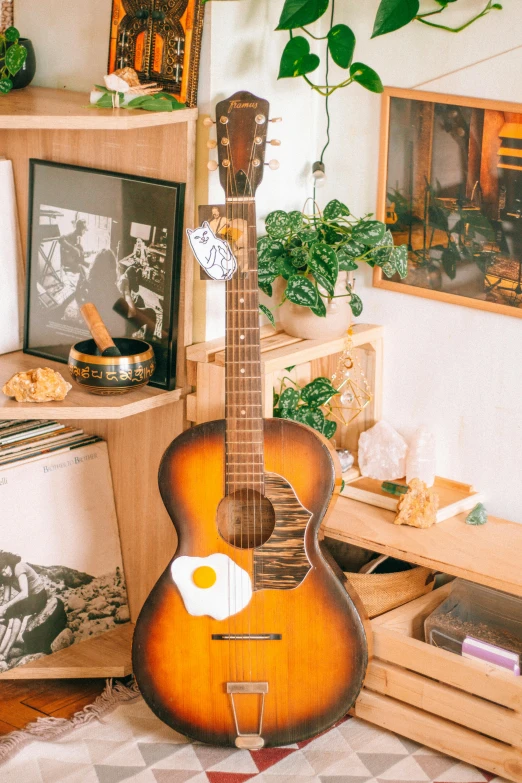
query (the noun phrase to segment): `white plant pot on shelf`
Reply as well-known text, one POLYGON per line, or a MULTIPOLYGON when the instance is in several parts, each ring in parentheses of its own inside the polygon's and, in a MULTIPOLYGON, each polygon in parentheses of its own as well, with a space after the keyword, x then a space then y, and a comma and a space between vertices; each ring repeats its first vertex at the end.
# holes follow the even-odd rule
MULTIPOLYGON (((326 317, 320 317, 314 314, 309 308, 297 305, 287 300, 276 310, 276 318, 281 324, 287 334, 305 339, 331 339, 343 336, 351 325, 352 315, 348 296, 337 299, 330 299, 322 297, 326 307, 326 317)), ((282 300, 286 286, 286 281, 282 278, 278 278, 273 284, 274 299, 277 304, 282 300)), ((335 288, 335 295, 339 296, 347 293, 346 288, 349 272, 340 272, 335 288)))

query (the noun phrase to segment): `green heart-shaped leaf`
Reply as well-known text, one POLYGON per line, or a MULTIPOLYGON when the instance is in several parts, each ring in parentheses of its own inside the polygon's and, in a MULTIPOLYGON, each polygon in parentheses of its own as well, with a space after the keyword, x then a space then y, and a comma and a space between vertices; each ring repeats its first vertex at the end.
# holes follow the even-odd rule
POLYGON ((318 377, 304 387, 301 392, 301 398, 310 408, 317 408, 329 401, 337 392, 337 389, 334 387, 329 379, 325 377, 318 377))
POLYGON ((288 230, 288 218, 287 213, 282 210, 277 210, 272 212, 266 217, 265 224, 267 232, 271 238, 276 239, 284 237, 288 230))
POLYGON ((369 220, 361 222, 353 228, 352 237, 358 242, 360 242, 369 247, 373 247, 379 244, 382 240, 385 234, 386 230, 385 224, 379 221, 369 220))
POLYGON ((299 399, 299 392, 292 388, 286 388, 281 395, 278 402, 278 407, 282 416, 284 417, 291 411, 295 411, 297 407, 299 399))
POLYGON ((349 68, 354 52, 356 40, 353 32, 346 24, 338 24, 331 28, 328 34, 328 47, 333 60, 336 64, 345 69, 349 68))
POLYGON ((327 220, 334 220, 341 216, 350 216, 350 211, 346 205, 336 199, 333 199, 326 205, 323 211, 323 217, 327 220))
POLYGON ((23 46, 17 43, 15 43, 7 48, 5 55, 5 64, 11 75, 15 75, 22 67, 27 57, 27 49, 23 46))
POLYGON ((10 42, 15 42, 19 40, 20 34, 17 28, 11 26, 5 30, 4 35, 6 40, 10 42))
POLYGON ((322 433, 324 425, 324 415, 321 410, 308 408, 306 405, 298 408, 294 419, 299 422, 307 425, 321 433, 322 433))
POLYGON ((259 308, 261 312, 269 321, 274 328, 275 328, 275 320, 273 314, 269 308, 262 304, 259 304, 259 308))
POLYGON ((398 273, 401 278, 405 278, 407 276, 408 268, 408 250, 407 245, 402 245, 393 248, 390 261, 398 273))
POLYGON ((8 78, 2 78, 4 79, 0 79, 0 93, 6 94, 11 91, 13 86, 13 82, 8 78))
POLYGON ((337 429, 337 422, 330 420, 325 420, 323 427, 323 434, 327 439, 331 439, 334 436, 337 429))
POLYGON ((363 305, 362 301, 358 295, 352 292, 349 304, 352 311, 353 317, 357 317, 361 314, 363 309, 363 305))
POLYGON ((320 18, 328 8, 329 0, 285 0, 282 12, 276 30, 290 30, 310 24, 320 18))
POLYGON ((330 296, 334 296, 334 289, 338 274, 338 265, 337 256, 333 248, 323 242, 316 242, 311 247, 311 251, 309 259, 309 266, 316 280, 327 292, 330 296))
POLYGON ((310 307, 311 311, 318 317, 326 317, 326 306, 323 298, 319 295, 317 299, 317 303, 313 306, 310 307))
POLYGON ((307 307, 312 307, 316 305, 318 297, 318 293, 316 288, 310 280, 300 275, 294 275, 288 279, 287 287, 285 292, 286 298, 295 304, 307 307))
POLYGON ((288 225, 291 230, 297 232, 302 228, 303 224, 303 217, 302 213, 297 210, 294 210, 289 212, 287 216, 288 218, 288 225))
POLYGON ((418 0, 381 0, 375 20, 372 34, 372 38, 397 30, 411 22, 418 13, 420 4, 418 0))
POLYGON ((357 82, 366 89, 372 92, 378 93, 382 93, 384 89, 381 79, 373 69, 362 63, 353 63, 350 67, 350 75, 353 80, 357 82))
POLYGON ((309 42, 302 36, 298 36, 289 40, 282 54, 278 79, 296 77, 304 75, 313 71, 319 66, 320 60, 318 56, 310 53, 310 49, 309 42))

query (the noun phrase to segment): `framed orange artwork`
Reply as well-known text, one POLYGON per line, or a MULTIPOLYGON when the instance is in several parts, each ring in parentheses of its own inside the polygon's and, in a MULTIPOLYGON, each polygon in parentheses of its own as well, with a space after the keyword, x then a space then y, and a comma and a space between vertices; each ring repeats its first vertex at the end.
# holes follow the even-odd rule
POLYGON ((397 274, 388 280, 379 267, 374 268, 374 286, 522 318, 522 105, 386 87, 382 100, 379 186, 377 216, 387 224, 395 243, 408 245, 408 268, 406 277, 401 280, 397 274))
POLYGON ((124 67, 131 67, 136 71, 141 82, 146 83, 155 82, 189 107, 196 107, 199 65, 204 8, 202 0, 113 0, 109 54, 109 73, 124 67))

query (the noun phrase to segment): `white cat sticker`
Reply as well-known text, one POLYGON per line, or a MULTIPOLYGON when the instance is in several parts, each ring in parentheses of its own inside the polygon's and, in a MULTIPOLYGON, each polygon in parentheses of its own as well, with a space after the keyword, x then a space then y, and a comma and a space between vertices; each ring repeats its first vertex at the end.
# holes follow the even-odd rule
POLYGON ((206 220, 201 227, 194 229, 187 229, 187 235, 192 250, 199 264, 212 279, 225 281, 231 279, 237 268, 237 261, 230 248, 228 242, 215 236, 208 222, 206 220))

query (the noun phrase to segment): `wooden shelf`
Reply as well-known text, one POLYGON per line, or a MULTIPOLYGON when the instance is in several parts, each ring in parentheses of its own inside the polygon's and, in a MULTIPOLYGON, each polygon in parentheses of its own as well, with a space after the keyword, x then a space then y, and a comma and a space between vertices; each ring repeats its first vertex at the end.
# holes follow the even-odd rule
POLYGON ((487 524, 480 527, 465 525, 465 512, 425 529, 393 525, 394 513, 351 499, 340 497, 323 530, 325 535, 346 542, 489 586, 522 597, 522 574, 516 553, 522 551, 522 525, 490 516, 487 524))
POLYGON ((118 109, 100 109, 89 106, 89 94, 63 90, 35 87, 30 87, 23 90, 17 90, 3 96, 0 102, 0 129, 53 130, 124 130, 137 129, 186 122, 197 118, 198 109, 185 109, 172 112, 152 112, 140 110, 118 109))
POLYGON ((19 403, 0 392, 0 419, 121 419, 178 401, 181 395, 180 388, 167 392, 147 386, 122 395, 110 396, 98 396, 82 390, 70 377, 67 365, 29 355, 20 351, 0 356, 0 390, 8 379, 17 372, 40 367, 49 367, 61 373, 65 380, 70 382, 74 385, 63 402, 35 403, 19 403))
POLYGON ((134 627, 133 623, 127 623, 96 637, 76 644, 40 659, 0 674, 0 679, 51 679, 125 677, 132 672, 131 651, 134 627))

